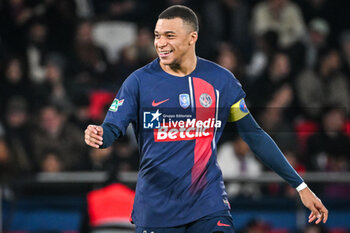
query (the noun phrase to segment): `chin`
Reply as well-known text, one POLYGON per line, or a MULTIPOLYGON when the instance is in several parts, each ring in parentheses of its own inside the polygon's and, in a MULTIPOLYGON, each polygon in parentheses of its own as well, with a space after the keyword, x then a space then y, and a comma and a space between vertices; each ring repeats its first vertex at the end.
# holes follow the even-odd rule
POLYGON ((175 60, 165 59, 160 58, 160 62, 164 65, 172 65, 176 62, 173 61, 175 60))

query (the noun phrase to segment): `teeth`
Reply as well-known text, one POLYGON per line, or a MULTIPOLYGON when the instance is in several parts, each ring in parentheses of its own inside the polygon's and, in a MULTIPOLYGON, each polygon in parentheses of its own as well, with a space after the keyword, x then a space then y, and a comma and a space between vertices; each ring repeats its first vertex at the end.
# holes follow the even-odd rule
POLYGON ((165 55, 170 53, 172 51, 164 51, 160 52, 161 54, 165 55))

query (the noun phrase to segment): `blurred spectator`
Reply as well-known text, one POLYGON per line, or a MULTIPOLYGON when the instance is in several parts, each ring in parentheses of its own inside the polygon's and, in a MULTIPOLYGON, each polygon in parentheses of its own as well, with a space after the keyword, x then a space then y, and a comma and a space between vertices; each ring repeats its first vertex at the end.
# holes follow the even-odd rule
POLYGON ((25 75, 25 72, 22 61, 17 57, 9 58, 5 64, 2 77, 0 80, 0 108, 1 112, 4 112, 4 108, 8 99, 15 96, 19 96, 31 102, 31 96, 32 92, 29 84, 25 75))
POLYGON ((40 16, 45 13, 45 8, 44 4, 39 1, 12 0, 11 0, 2 1, 2 5, 0 15, 0 33, 5 43, 10 47, 9 50, 15 53, 24 54, 26 42, 26 38, 25 33, 28 25, 33 17, 40 16))
POLYGON ((118 139, 114 145, 114 149, 116 154, 116 167, 117 171, 138 171, 139 165, 139 155, 137 149, 132 145, 131 140, 126 136, 122 136, 124 137, 118 139))
POLYGON ((83 160, 79 165, 77 169, 79 170, 92 171, 106 171, 110 172, 114 169, 115 165, 115 155, 113 152, 112 146, 104 149, 97 149, 93 148, 89 149, 88 156, 88 158, 83 160))
POLYGON ((217 63, 232 72, 235 76, 241 83, 244 87, 246 82, 245 78, 244 69, 244 64, 237 50, 233 50, 230 45, 231 44, 225 43, 221 43, 218 50, 218 54, 216 60, 217 63))
POLYGON ((74 37, 75 29, 77 22, 77 13, 75 1, 69 0, 52 0, 50 1, 46 1, 47 5, 47 9, 45 15, 45 20, 48 30, 49 28, 48 39, 50 51, 55 51, 65 55, 69 55, 73 49, 72 44, 74 37))
POLYGON ((313 19, 316 18, 323 18, 327 20, 328 20, 328 17, 330 14, 329 10, 330 6, 329 2, 326 0, 298 0, 295 2, 297 2, 301 9, 303 13, 304 18, 307 24, 308 23, 313 19))
POLYGON ((113 75, 114 81, 113 86, 119 88, 120 88, 122 84, 125 80, 134 70, 139 68, 139 66, 136 47, 126 47, 121 50, 119 59, 113 67, 113 75))
POLYGON ((150 6, 149 1, 143 0, 93 0, 92 3, 96 13, 100 18, 112 20, 116 20, 136 22, 141 22, 144 20, 149 19, 147 17, 151 10, 150 6))
POLYGON ((113 86, 119 88, 127 77, 136 69, 145 65, 153 60, 157 57, 156 52, 154 48, 153 41, 153 35, 149 28, 143 27, 138 30, 137 38, 135 42, 121 50, 121 54, 119 59, 116 63, 112 68, 112 75, 108 81, 113 84, 113 86))
POLYGON ((64 78, 65 72, 63 59, 58 56, 51 55, 46 62, 45 69, 45 74, 44 79, 42 83, 37 83, 34 88, 36 97, 36 105, 40 106, 48 102, 53 103, 59 106, 67 112, 69 112, 72 108, 72 104, 69 97, 64 78))
POLYGON ((267 71, 258 79, 251 85, 251 89, 247 91, 252 94, 248 96, 250 96, 251 105, 254 107, 261 107, 268 106, 266 107, 284 108, 288 107, 292 101, 294 97, 291 85, 290 84, 290 64, 289 57, 285 53, 279 52, 274 54, 268 67, 267 71))
POLYGON ((242 54, 248 54, 250 45, 249 24, 250 23, 249 16, 249 9, 246 1, 240 0, 208 0, 204 2, 202 13, 204 24, 203 22, 204 31, 208 34, 206 38, 210 41, 210 47, 215 49, 217 42, 224 41, 232 44, 235 48, 239 48, 242 54))
POLYGON ((29 28, 27 38, 28 36, 28 41, 26 49, 26 54, 28 65, 28 72, 30 80, 35 83, 40 83, 44 81, 45 75, 45 68, 44 64, 47 57, 48 52, 47 41, 47 30, 46 25, 38 21, 32 24, 29 28))
POLYGON ((75 87, 79 87, 80 91, 84 92, 88 91, 93 88, 97 88, 103 84, 103 79, 107 70, 108 66, 107 58, 105 53, 103 49, 97 46, 92 37, 92 32, 93 24, 88 21, 81 21, 77 27, 71 55, 70 70, 75 77, 73 81, 75 87))
MULTIPOLYGON (((324 193, 328 198, 337 199, 341 198, 342 199, 348 199, 350 195, 350 184, 346 183, 339 183, 333 182, 335 183, 329 183, 325 185, 324 189, 324 193)), ((328 170, 329 172, 333 172, 346 173, 350 171, 350 166, 349 162, 350 162, 348 157, 349 153, 346 155, 342 155, 337 157, 335 156, 329 157, 328 162, 328 170)), ((350 151, 349 149, 348 152, 350 151)))
POLYGON ((318 57, 321 50, 326 48, 327 46, 327 38, 329 34, 329 27, 328 23, 324 20, 319 18, 315 18, 317 19, 314 19, 310 22, 308 31, 308 35, 304 44, 305 46, 305 62, 304 66, 311 69, 315 67, 317 60, 318 57))
MULTIPOLYGON (((219 165, 222 171, 224 179, 230 178, 234 178, 240 176, 246 176, 251 178, 259 176, 261 174, 262 170, 261 164, 258 162, 249 148, 249 147, 240 137, 236 137, 233 141, 229 141, 225 143, 220 147, 218 152, 217 159, 219 165)), ((259 187, 255 184, 244 184, 230 183, 226 185, 226 190, 229 196, 234 196, 238 195, 247 196, 251 196, 255 197, 259 195, 260 191, 259 187)))
POLYGON ((52 150, 48 150, 44 152, 43 153, 41 157, 40 155, 41 159, 40 168, 40 172, 44 172, 53 173, 65 171, 64 166, 61 156, 58 151, 52 150))
POLYGON ((329 232, 327 228, 323 225, 319 224, 308 224, 304 230, 303 233, 327 233, 329 232))
POLYGON ((8 146, 4 136, 5 134, 4 130, 1 124, 0 125, 0 180, 1 182, 10 178, 14 171, 12 166, 10 154, 8 146))
POLYGON ((297 145, 297 138, 295 133, 290 123, 285 116, 288 112, 284 108, 278 107, 266 107, 268 108, 263 108, 261 112, 257 116, 257 120, 261 126, 274 140, 279 146, 282 150, 285 148, 289 148, 293 146, 297 145))
POLYGON ((83 131, 85 130, 88 125, 93 123, 90 116, 90 102, 88 96, 84 95, 79 96, 75 97, 77 98, 73 98, 74 108, 71 117, 71 122, 72 122, 83 131))
POLYGON ((79 162, 80 162, 85 151, 84 141, 82 132, 75 126, 66 121, 66 115, 56 106, 52 105, 48 105, 43 107, 40 111, 38 122, 38 126, 34 130, 32 138, 32 143, 36 159, 37 164, 40 165, 43 158, 41 158, 47 150, 55 150, 61 155, 63 167, 68 170, 72 170, 73 168, 77 167, 79 162))
POLYGON ((135 46, 137 51, 137 58, 139 65, 139 66, 143 66, 155 59, 157 56, 154 46, 153 41, 153 35, 152 31, 148 28, 147 27, 143 27, 138 30, 138 33, 136 41, 133 46, 135 46))
POLYGON ((341 52, 343 53, 341 53, 344 64, 343 70, 349 81, 350 73, 350 30, 343 32, 340 38, 341 52))
POLYGON ((259 36, 256 39, 255 48, 252 55, 248 65, 247 64, 246 70, 247 78, 250 84, 251 83, 253 82, 258 78, 265 72, 268 65, 268 63, 271 58, 276 52, 278 48, 277 42, 278 40, 278 36, 276 32, 270 31, 268 31, 259 36))
POLYGON ((6 139, 7 139, 10 155, 11 153, 11 159, 16 169, 16 171, 22 175, 30 173, 35 170, 35 165, 32 150, 32 145, 29 139, 32 132, 30 126, 30 114, 28 110, 28 105, 27 101, 23 98, 19 97, 14 97, 9 99, 6 107, 5 118, 6 139))
POLYGON ((311 136, 308 140, 307 145, 307 156, 308 167, 312 170, 320 171, 339 170, 338 162, 343 163, 342 167, 347 168, 344 170, 348 170, 349 164, 349 160, 348 156, 350 153, 350 141, 349 137, 345 134, 344 130, 346 119, 345 110, 344 108, 330 107, 325 109, 323 115, 321 123, 321 127, 320 131, 311 136))
POLYGON ((277 33, 279 37, 279 45, 282 48, 286 48, 297 42, 301 40, 305 33, 305 26, 303 17, 299 7, 290 0, 266 0, 259 3, 254 7, 253 12, 252 26, 255 36, 260 36, 264 33, 271 30, 277 33))
POLYGON ((248 94, 251 107, 251 111, 255 113, 258 121, 262 127, 277 143, 282 148, 288 147, 296 143, 296 137, 291 124, 293 117, 294 92, 290 83, 291 78, 291 74, 289 57, 285 53, 279 52, 273 56, 266 73, 260 78, 254 82, 248 90, 248 94))
POLYGON ((256 219, 251 219, 247 224, 245 228, 243 229, 243 233, 270 233, 271 231, 271 226, 266 222, 262 220, 256 219))
POLYGON ((3 41, 0 33, 0 63, 2 62, 5 57, 6 51, 5 44, 4 46, 3 41))
POLYGON ((337 46, 339 42, 339 36, 344 29, 350 28, 350 20, 344 20, 348 18, 348 10, 350 6, 350 2, 346 0, 331 1, 327 0, 297 0, 297 1, 301 8, 303 12, 304 18, 308 24, 312 19, 317 18, 322 18, 328 23, 330 27, 329 42, 331 46, 337 46))
POLYGON ((297 77, 296 84, 296 93, 305 114, 310 117, 317 118, 320 114, 323 107, 333 105, 343 107, 348 111, 350 108, 350 93, 347 79, 341 71, 341 66, 340 57, 338 51, 334 49, 330 49, 321 54, 315 67, 315 69, 306 69, 297 77))

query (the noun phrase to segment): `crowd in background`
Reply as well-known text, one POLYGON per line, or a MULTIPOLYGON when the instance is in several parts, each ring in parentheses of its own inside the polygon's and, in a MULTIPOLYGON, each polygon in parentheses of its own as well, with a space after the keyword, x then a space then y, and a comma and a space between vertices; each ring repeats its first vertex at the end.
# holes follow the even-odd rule
MULTIPOLYGON (((137 171, 139 158, 137 147, 131 131, 111 147, 103 150, 89 148, 84 144, 83 131, 89 123, 100 124, 117 91, 130 73, 156 58, 156 54, 153 48, 153 29, 159 13, 169 5, 182 4, 190 7, 199 15, 200 27, 197 55, 216 62, 231 71, 242 84, 247 95, 246 101, 250 110, 260 125, 277 143, 289 161, 299 173, 314 171, 348 172, 350 168, 350 126, 348 122, 350 105, 350 22, 347 11, 350 7, 350 2, 345 0, 194 0, 112 0, 5 0, 0 3, 0 179, 29 175, 39 172, 82 171, 103 171, 116 169, 120 171, 137 171), (96 27, 102 22, 127 22, 136 27, 135 39, 117 51, 116 55, 96 42, 96 27)), ((257 176, 266 169, 254 157, 248 146, 235 134, 234 125, 227 125, 218 150, 218 159, 225 177, 232 177, 242 174, 257 176)), ((235 184, 226 187, 231 195, 247 194, 256 195, 262 191, 255 185, 240 186, 235 184)), ((325 188, 326 195, 337 197, 349 197, 350 186, 333 184, 325 188)), ((293 191, 286 187, 270 185, 269 193, 292 195, 293 191)), ((112 38, 117 42, 125 36, 121 34, 112 38)))

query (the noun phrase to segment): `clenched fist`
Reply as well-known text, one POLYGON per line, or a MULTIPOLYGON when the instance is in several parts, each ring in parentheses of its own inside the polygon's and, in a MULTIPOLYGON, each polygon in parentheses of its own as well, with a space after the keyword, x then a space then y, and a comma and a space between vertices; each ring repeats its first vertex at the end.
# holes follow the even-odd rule
POLYGON ((95 148, 99 148, 103 143, 103 128, 100 126, 94 125, 90 125, 86 128, 85 133, 85 140, 86 144, 90 146, 95 148))

